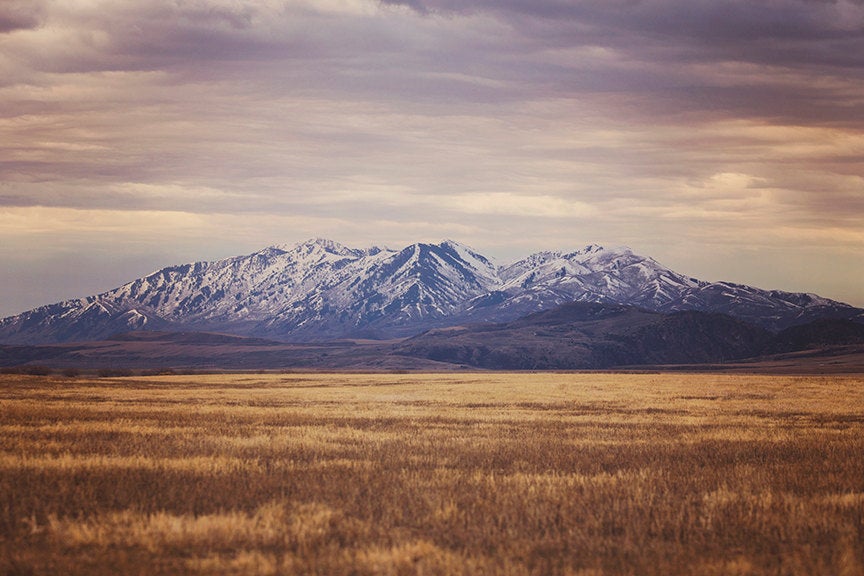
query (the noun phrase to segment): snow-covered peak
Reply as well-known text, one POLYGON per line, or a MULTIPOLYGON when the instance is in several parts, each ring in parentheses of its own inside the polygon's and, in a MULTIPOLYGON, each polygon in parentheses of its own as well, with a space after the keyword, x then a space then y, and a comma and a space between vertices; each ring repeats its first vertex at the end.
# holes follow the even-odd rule
POLYGON ((301 252, 322 251, 337 254, 343 254, 357 252, 335 241, 323 238, 312 238, 305 241, 294 243, 282 243, 271 246, 260 252, 269 251, 288 253, 291 252, 301 252))
POLYGON ((382 253, 395 253, 395 251, 386 247, 373 246, 363 251, 366 256, 374 256, 378 255, 382 253))
POLYGON ((503 274, 508 270, 530 268, 543 265, 561 259, 563 253, 556 251, 541 251, 530 255, 516 262, 502 265, 501 269, 503 274))
MULTIPOLYGON (((287 253, 291 249, 288 245, 277 245, 269 246, 254 253, 249 256, 259 256, 266 258, 273 258, 287 253)), ((228 259, 234 261, 244 258, 248 256, 240 256, 228 259)))
POLYGON ((323 252, 341 256, 357 256, 363 252, 349 248, 335 241, 321 238, 317 238, 308 240, 297 245, 295 250, 299 251, 302 250, 308 252, 325 251, 323 252))
POLYGON ((664 311, 697 309, 723 312, 778 328, 829 314, 839 317, 864 317, 857 309, 813 295, 769 291, 728 283, 707 283, 683 276, 625 247, 608 248, 594 244, 569 252, 539 252, 500 268, 475 250, 451 239, 436 244, 416 243, 397 251, 385 248, 354 249, 321 237, 291 245, 275 245, 245 256, 168 267, 102 294, 41 307, 0 321, 0 340, 7 342, 47 342, 100 337, 122 329, 163 327, 218 331, 301 340, 339 338, 360 334, 390 337, 411 335, 430 327, 468 321, 503 321, 572 301, 613 302, 664 311))
POLYGON ((521 285, 526 285, 550 276, 559 278, 585 274, 591 272, 593 268, 585 266, 585 262, 595 259, 598 251, 584 249, 568 253, 564 253, 557 251, 544 251, 533 254, 510 265, 502 267, 500 274, 503 281, 509 285, 515 282, 521 285))
POLYGON ((577 253, 586 254, 591 254, 606 251, 606 248, 598 244, 592 244, 594 243, 586 245, 583 249, 577 251, 577 253))
POLYGON ((480 254, 472 248, 464 244, 448 239, 441 242, 440 247, 456 255, 461 262, 482 279, 483 284, 491 285, 500 284, 500 279, 498 276, 498 268, 491 260, 480 254))
POLYGON ((625 246, 609 247, 608 248, 597 244, 590 244, 580 249, 564 255, 568 260, 581 261, 583 262, 594 261, 598 262, 618 257, 633 256, 632 250, 625 246))
POLYGON ((438 245, 444 248, 449 248, 457 251, 461 253, 466 253, 470 254, 474 258, 481 258, 485 260, 486 258, 482 256, 475 250, 471 247, 463 243, 458 242, 451 239, 445 239, 438 245))
POLYGON ((528 298, 547 307, 571 301, 613 302, 646 305, 652 302, 663 303, 676 299, 682 290, 690 289, 696 285, 693 281, 670 270, 652 259, 638 255, 626 247, 606 248, 595 243, 570 253, 552 252, 539 252, 500 270, 500 275, 504 283, 503 288, 506 292, 523 294, 520 298, 528 298))

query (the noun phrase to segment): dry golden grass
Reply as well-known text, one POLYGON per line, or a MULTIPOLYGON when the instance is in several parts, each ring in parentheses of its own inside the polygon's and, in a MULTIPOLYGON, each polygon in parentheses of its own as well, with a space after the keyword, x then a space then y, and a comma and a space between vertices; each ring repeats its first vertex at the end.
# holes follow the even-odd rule
POLYGON ((329 575, 482 574, 662 575, 864 574, 864 378, 648 374, 474 374, 454 375, 223 375, 96 379, 0 375, 0 574, 325 574, 329 575))

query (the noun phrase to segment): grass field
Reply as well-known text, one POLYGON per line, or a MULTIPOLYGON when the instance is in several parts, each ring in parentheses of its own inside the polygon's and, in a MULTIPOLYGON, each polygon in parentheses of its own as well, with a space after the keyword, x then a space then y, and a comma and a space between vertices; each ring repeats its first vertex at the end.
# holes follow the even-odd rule
POLYGON ((864 575, 864 378, 661 374, 475 374, 414 375, 221 375, 99 379, 0 375, 0 574, 325 574, 330 575, 401 574, 745 575, 749 574, 864 575))

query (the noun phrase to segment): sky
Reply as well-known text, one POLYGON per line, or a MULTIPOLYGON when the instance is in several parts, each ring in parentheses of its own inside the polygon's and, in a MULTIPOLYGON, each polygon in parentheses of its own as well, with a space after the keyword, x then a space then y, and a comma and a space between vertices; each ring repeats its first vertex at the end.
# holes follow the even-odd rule
POLYGON ((457 239, 504 264, 540 250, 572 251, 590 243, 628 247, 681 273, 709 281, 726 280, 765 288, 810 292, 864 307, 864 0, 212 0, 0 0, 0 317, 44 304, 99 293, 168 265, 228 257, 322 236, 359 248, 457 239))

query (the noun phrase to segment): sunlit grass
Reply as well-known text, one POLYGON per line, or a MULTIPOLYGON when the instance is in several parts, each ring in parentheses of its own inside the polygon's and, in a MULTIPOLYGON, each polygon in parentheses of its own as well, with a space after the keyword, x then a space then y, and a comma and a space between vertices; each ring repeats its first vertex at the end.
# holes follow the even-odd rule
POLYGON ((864 378, 639 374, 472 374, 461 375, 301 374, 174 376, 77 380, 13 375, 0 378, 0 574, 605 574, 864 574, 864 378))

